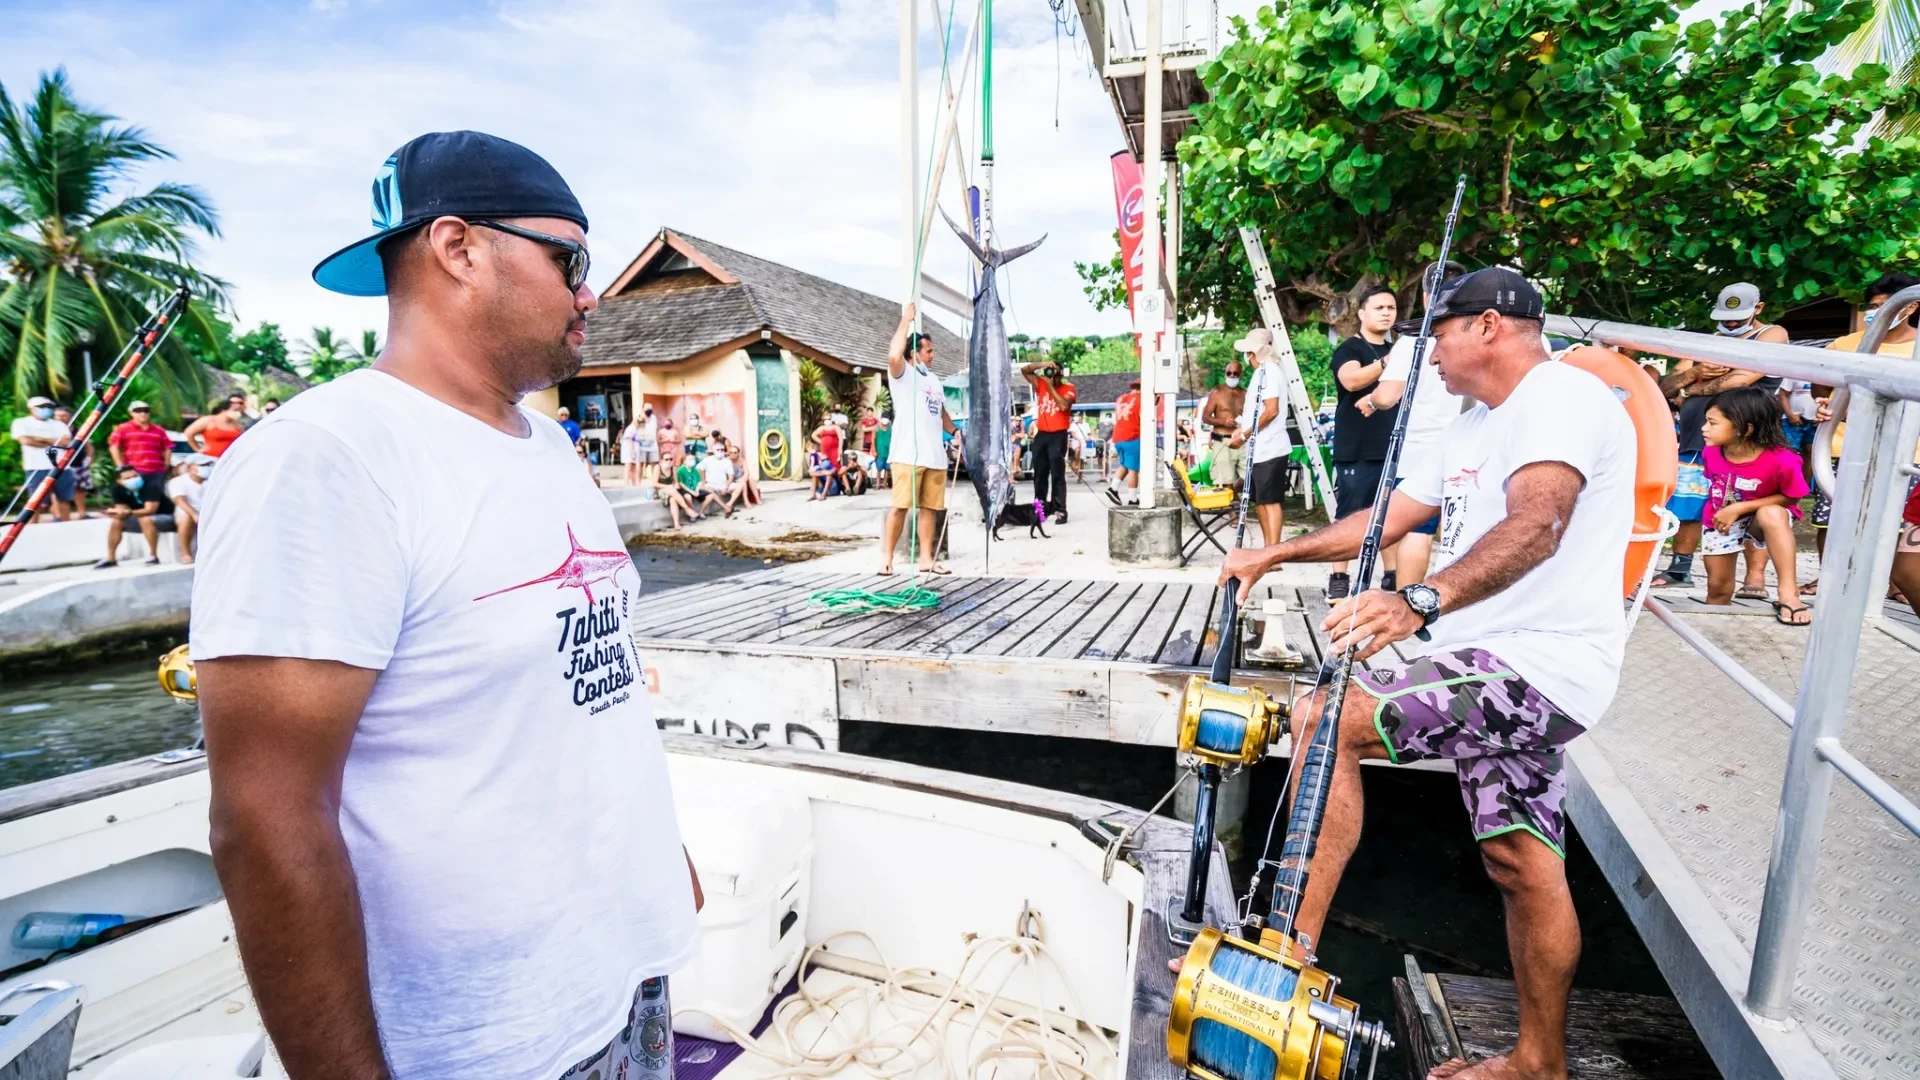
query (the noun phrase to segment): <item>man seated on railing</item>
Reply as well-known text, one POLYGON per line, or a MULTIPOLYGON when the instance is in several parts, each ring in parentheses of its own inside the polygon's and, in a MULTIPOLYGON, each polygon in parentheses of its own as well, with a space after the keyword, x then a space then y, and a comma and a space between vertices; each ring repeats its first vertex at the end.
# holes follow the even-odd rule
MULTIPOLYGON (((1497 1077, 1565 1077, 1565 1012, 1581 938, 1564 873, 1563 746, 1598 722, 1616 692, 1627 637, 1617 575, 1633 528, 1636 437, 1626 411, 1604 383, 1578 368, 1551 361, 1542 343, 1542 298, 1517 271, 1494 267, 1444 282, 1433 302, 1432 372, 1480 404, 1452 420, 1436 452, 1410 464, 1388 506, 1381 543, 1390 544, 1439 514, 1431 576, 1398 592, 1367 590, 1337 604, 1323 624, 1331 646, 1364 662, 1397 641, 1421 655, 1357 671, 1342 704, 1338 755, 1324 826, 1296 926, 1316 940, 1363 823, 1360 759, 1452 759, 1488 874, 1502 893, 1520 1007, 1519 1039, 1512 1053, 1473 1065, 1447 1063, 1435 1075, 1488 1080, 1497 1077), (1408 641, 1424 629, 1430 641, 1408 641)), ((1238 580, 1243 604, 1258 578, 1281 563, 1342 561, 1358 555, 1371 515, 1360 513, 1276 546, 1232 552, 1222 569, 1221 584, 1238 580)), ((1296 702, 1296 747, 1311 739, 1320 714, 1319 702, 1296 702)))

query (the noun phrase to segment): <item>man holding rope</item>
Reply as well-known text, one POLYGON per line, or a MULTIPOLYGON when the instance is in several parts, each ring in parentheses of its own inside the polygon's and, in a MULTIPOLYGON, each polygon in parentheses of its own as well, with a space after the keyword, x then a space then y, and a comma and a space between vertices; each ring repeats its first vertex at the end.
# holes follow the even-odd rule
POLYGON ((952 571, 936 560, 935 531, 936 511, 944 510, 948 459, 942 432, 960 436, 945 406, 944 390, 930 368, 935 353, 930 335, 913 331, 918 308, 910 302, 889 344, 888 392, 899 422, 891 438, 889 464, 893 478, 891 507, 883 524, 883 575, 894 574, 894 553, 910 510, 917 506, 918 569, 926 574, 945 575, 952 571))
MULTIPOLYGON (((1502 893, 1520 1007, 1519 1041, 1512 1052, 1476 1064, 1448 1061, 1430 1075, 1468 1080, 1565 1080, 1565 1006, 1580 948, 1579 927, 1564 876, 1563 746, 1598 722, 1616 690, 1627 634, 1616 577, 1596 570, 1622 564, 1632 526, 1636 442, 1630 419, 1605 385, 1587 373, 1552 361, 1541 346, 1542 299, 1520 274, 1492 267, 1444 283, 1435 297, 1429 373, 1480 404, 1452 421, 1439 452, 1410 462, 1387 507, 1382 547, 1439 515, 1433 574, 1399 592, 1370 590, 1340 601, 1322 625, 1334 650, 1352 650, 1356 663, 1425 631, 1416 659, 1357 670, 1343 704, 1337 763, 1298 928, 1317 940, 1342 872, 1359 839, 1362 816, 1360 759, 1452 759, 1487 873, 1502 893)), ((1331 562, 1356 557, 1368 527, 1367 515, 1355 514, 1310 534, 1259 550, 1235 550, 1222 566, 1221 585, 1237 579, 1243 603, 1260 576, 1287 562, 1331 562)), ((1322 712, 1317 701, 1295 703, 1294 746, 1308 745, 1322 712)), ((1395 329, 1417 334, 1417 319, 1395 329)))

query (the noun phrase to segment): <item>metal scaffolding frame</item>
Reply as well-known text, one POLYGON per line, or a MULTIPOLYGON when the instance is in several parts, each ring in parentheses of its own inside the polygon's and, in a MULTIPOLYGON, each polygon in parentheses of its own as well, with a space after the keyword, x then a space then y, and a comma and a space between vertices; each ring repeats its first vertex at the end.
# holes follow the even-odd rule
POLYGON ((1797 700, 1790 705, 1657 600, 1646 604, 1661 622, 1792 730, 1745 1003, 1749 1011, 1771 1022, 1786 1021, 1815 885, 1819 854, 1834 774, 1843 775, 1908 830, 1920 836, 1920 808, 1847 751, 1842 741, 1860 638, 1879 617, 1891 557, 1881 558, 1898 525, 1916 442, 1920 442, 1920 362, 1877 355, 1895 314, 1920 300, 1920 286, 1900 291, 1883 308, 1890 316, 1873 323, 1855 354, 1554 315, 1545 320, 1551 333, 1667 357, 1732 366, 1846 389, 1848 432, 1836 471, 1818 614, 1812 627, 1797 700))

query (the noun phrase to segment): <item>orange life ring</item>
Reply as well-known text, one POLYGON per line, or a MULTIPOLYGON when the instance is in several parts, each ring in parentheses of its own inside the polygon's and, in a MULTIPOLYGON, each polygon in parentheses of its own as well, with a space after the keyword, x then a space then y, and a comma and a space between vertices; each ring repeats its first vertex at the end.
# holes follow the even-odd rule
MULTIPOLYGON (((1635 362, 1613 350, 1582 344, 1560 354, 1559 360, 1594 374, 1608 385, 1625 407, 1635 429, 1637 441, 1634 535, 1658 536, 1662 523, 1655 509, 1664 505, 1672 495, 1677 482, 1677 440, 1672 413, 1657 383, 1635 362)), ((1623 571, 1623 596, 1631 598, 1640 586, 1649 562, 1658 554, 1659 540, 1632 542, 1628 548, 1623 571)))

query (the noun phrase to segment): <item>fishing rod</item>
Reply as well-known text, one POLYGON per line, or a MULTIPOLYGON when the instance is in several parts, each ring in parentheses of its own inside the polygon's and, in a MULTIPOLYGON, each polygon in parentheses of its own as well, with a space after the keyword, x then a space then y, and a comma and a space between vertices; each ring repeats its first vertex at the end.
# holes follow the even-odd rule
MULTIPOLYGON (((1362 1019, 1357 1004, 1337 994, 1339 979, 1317 966, 1309 938, 1297 930, 1297 917, 1321 825, 1336 758, 1338 728, 1357 643, 1349 640, 1338 656, 1328 658, 1316 680, 1316 691, 1324 693, 1320 720, 1294 785, 1287 834, 1278 864, 1269 864, 1271 826, 1258 867, 1275 866, 1274 902, 1255 943, 1207 927, 1196 936, 1183 962, 1169 1010, 1168 1043, 1171 1062, 1201 1080, 1344 1080, 1359 1076, 1361 1052, 1371 1050, 1365 1076, 1372 1077, 1381 1049, 1391 1049, 1394 1041, 1380 1021, 1362 1019)), ((1400 403, 1359 558, 1357 581, 1369 581, 1378 556, 1385 515, 1432 324, 1433 306, 1428 304, 1414 348, 1413 365, 1400 403)), ((1457 182, 1436 265, 1446 266, 1467 180, 1463 174, 1457 182)))
MULTIPOLYGON (((1217 794, 1225 769, 1250 767, 1263 759, 1270 745, 1286 731, 1289 701, 1272 697, 1258 687, 1235 688, 1230 684, 1238 641, 1238 580, 1231 580, 1223 593, 1216 648, 1208 677, 1191 676, 1182 700, 1177 746, 1180 752, 1198 758, 1199 785, 1195 805, 1191 851, 1183 906, 1178 913, 1168 912, 1169 933, 1178 944, 1191 944, 1204 928, 1204 906, 1215 828, 1217 794)), ((1252 485, 1251 469, 1239 497, 1234 549, 1243 547, 1252 485)), ((1259 403, 1268 367, 1262 363, 1253 392, 1254 412, 1249 445, 1259 433, 1261 416, 1259 403)))
MULTIPOLYGON (((0 561, 4 559, 21 533, 53 492, 56 480, 72 463, 110 412, 131 380, 167 340, 190 300, 189 288, 183 282, 135 330, 113 363, 118 369, 114 377, 101 388, 100 384, 94 385, 82 407, 83 417, 71 440, 60 452, 50 472, 34 489, 16 518, 0 538, 0 561)), ((11 515, 25 489, 24 485, 8 505, 7 514, 11 515)))
MULTIPOLYGON (((1320 723, 1296 781, 1288 828, 1275 876, 1273 902, 1263 939, 1269 931, 1283 938, 1298 938, 1296 924, 1319 834, 1337 752, 1337 731, 1358 643, 1350 638, 1342 651, 1323 666, 1318 682, 1325 687, 1320 723)), ((1379 555, 1387 510, 1411 412, 1412 403, 1430 343, 1435 304, 1426 303, 1419 336, 1414 342, 1412 361, 1391 434, 1357 564, 1355 581, 1369 582, 1379 555)), ((1445 271, 1468 179, 1463 173, 1458 179, 1435 265, 1445 271)), ((1439 282, 1429 282, 1429 294, 1437 298, 1439 282)))

